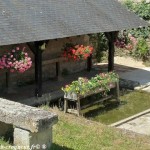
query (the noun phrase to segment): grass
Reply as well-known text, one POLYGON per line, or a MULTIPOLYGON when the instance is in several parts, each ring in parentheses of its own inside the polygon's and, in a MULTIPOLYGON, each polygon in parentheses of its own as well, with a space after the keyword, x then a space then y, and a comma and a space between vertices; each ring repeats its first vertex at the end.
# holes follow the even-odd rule
POLYGON ((100 123, 88 120, 84 118, 78 117, 71 115, 67 114, 65 115, 61 112, 52 110, 55 112, 59 115, 59 122, 55 125, 53 129, 54 133, 53 135, 54 143, 51 149, 52 150, 126 150, 130 149, 135 150, 148 150, 150 146, 149 142, 150 138, 150 137, 138 136, 132 134, 132 137, 130 133, 126 134, 113 128, 105 126, 100 123))
POLYGON ((116 103, 108 103, 106 106, 102 105, 97 105, 92 108, 89 109, 89 112, 86 113, 85 116, 90 119, 93 120, 106 124, 110 124, 126 118, 141 112, 145 110, 150 108, 150 94, 146 92, 140 91, 132 91, 134 92, 129 92, 124 95, 120 97, 121 102, 120 106, 116 105, 116 103))
MULTIPOLYGON (((92 121, 81 117, 77 117, 73 115, 68 114, 64 114, 64 113, 59 111, 56 109, 51 109, 47 106, 41 108, 49 111, 57 113, 59 117, 59 121, 58 122, 53 128, 53 142, 52 146, 50 150, 129 150, 148 150, 150 147, 150 137, 146 136, 137 135, 132 133, 123 132, 114 128, 110 127, 109 127, 98 122, 92 121)), ((0 140, 0 145, 7 146, 9 145, 8 142, 4 142, 3 140, 0 140)))
MULTIPOLYGON (((47 106, 43 106, 42 109, 45 109, 49 111, 52 111, 58 114, 59 118, 59 122, 54 126, 53 131, 53 144, 51 150, 126 150, 130 149, 135 150, 150 150, 150 136, 143 136, 131 133, 132 132, 124 132, 108 126, 99 123, 102 122, 109 124, 137 113, 150 108, 150 94, 145 92, 135 91, 134 92, 130 92, 120 97, 121 101, 121 105, 118 107, 114 104, 107 104, 105 108, 101 106, 94 106, 98 108, 94 111, 90 112, 92 118, 95 120, 100 121, 98 122, 85 119, 87 118, 78 117, 69 114, 65 114, 57 109, 52 109, 47 106)), ((9 146, 9 143, 4 141, 3 139, 0 139, 0 146, 9 146)))
POLYGON ((11 147, 10 149, 7 147, 11 146, 9 143, 10 142, 6 142, 3 138, 0 138, 0 150, 6 149, 7 148, 7 150, 11 150, 11 147), (4 147, 4 148, 3 149, 3 147, 4 147))

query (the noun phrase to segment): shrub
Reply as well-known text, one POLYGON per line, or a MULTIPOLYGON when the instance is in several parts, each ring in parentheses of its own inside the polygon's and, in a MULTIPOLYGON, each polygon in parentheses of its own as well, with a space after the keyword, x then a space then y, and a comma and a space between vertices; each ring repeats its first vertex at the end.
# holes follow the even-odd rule
POLYGON ((145 39, 141 38, 142 39, 139 39, 135 53, 136 57, 142 58, 143 62, 144 61, 146 60, 148 55, 149 55, 149 48, 147 43, 145 39))
MULTIPOLYGON (((140 2, 136 3, 131 0, 126 0, 124 3, 124 5, 126 5, 128 9, 132 11, 140 17, 144 19, 146 21, 150 21, 150 3, 146 2, 146 0, 144 0, 140 2)), ((138 38, 138 37, 145 38, 145 39, 150 38, 150 27, 145 27, 143 28, 135 29, 127 31, 130 33, 134 36, 138 38)))
POLYGON ((104 57, 105 53, 108 49, 108 44, 107 39, 104 34, 105 33, 96 33, 98 34, 94 34, 90 35, 90 41, 94 47, 95 49, 94 57, 96 58, 97 62, 101 62, 104 58, 105 59, 104 57))

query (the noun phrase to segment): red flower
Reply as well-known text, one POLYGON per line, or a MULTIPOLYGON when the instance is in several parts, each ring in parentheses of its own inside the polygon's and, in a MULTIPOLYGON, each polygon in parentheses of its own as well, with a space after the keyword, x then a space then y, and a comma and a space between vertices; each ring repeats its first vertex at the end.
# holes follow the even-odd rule
POLYGON ((85 60, 91 55, 93 51, 93 47, 91 46, 76 45, 74 45, 74 46, 70 44, 65 44, 70 46, 71 47, 67 47, 63 50, 63 54, 62 56, 68 59, 73 59, 74 61, 81 60, 85 60))

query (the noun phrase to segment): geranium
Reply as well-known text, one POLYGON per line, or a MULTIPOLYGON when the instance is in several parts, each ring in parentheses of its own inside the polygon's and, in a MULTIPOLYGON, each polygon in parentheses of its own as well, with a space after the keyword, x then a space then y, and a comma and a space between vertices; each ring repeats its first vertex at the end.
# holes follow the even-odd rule
POLYGON ((68 59, 66 60, 72 60, 76 61, 81 60, 85 60, 91 55, 93 51, 93 47, 91 46, 75 45, 68 43, 67 43, 63 49, 63 52, 62 56, 66 58, 68 59))
POLYGON ((11 50, 12 51, 8 53, 3 55, 0 59, 0 69, 6 69, 10 71, 10 72, 14 72, 16 71, 20 73, 22 73, 29 69, 32 65, 32 63, 31 58, 27 55, 29 54, 25 52, 25 47, 22 49, 19 48, 21 47, 16 47, 15 49, 11 50))

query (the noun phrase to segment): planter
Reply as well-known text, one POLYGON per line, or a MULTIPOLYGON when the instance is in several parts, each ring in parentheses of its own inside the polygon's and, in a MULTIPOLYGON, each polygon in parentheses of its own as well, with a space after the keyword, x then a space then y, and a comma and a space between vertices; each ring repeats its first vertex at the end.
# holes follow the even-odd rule
POLYGON ((120 102, 119 97, 119 85, 118 81, 116 82, 110 83, 108 84, 110 89, 114 89, 114 91, 112 95, 107 95, 106 97, 102 97, 102 98, 98 100, 93 102, 92 100, 90 103, 83 106, 80 105, 81 98, 82 99, 92 95, 100 93, 105 91, 106 90, 100 87, 92 90, 91 90, 88 92, 84 94, 83 95, 72 92, 73 93, 68 92, 70 93, 65 93, 64 96, 64 102, 65 100, 64 106, 64 110, 65 114, 67 112, 73 113, 79 115, 77 116, 81 115, 81 110, 89 107, 93 105, 104 101, 109 99, 113 97, 115 98, 117 102, 120 102), (68 101, 74 101, 76 104, 76 109, 70 108, 72 109, 68 108, 68 101))
MULTIPOLYGON (((80 99, 83 98, 84 98, 91 95, 103 92, 106 90, 100 87, 92 90, 91 90, 84 94, 83 95, 72 92, 73 93, 68 92, 70 93, 65 93, 64 96, 64 98, 66 98, 70 100, 75 101, 79 99, 80 97, 80 99)), ((116 83, 109 83, 109 88, 111 89, 116 87, 116 83)))

